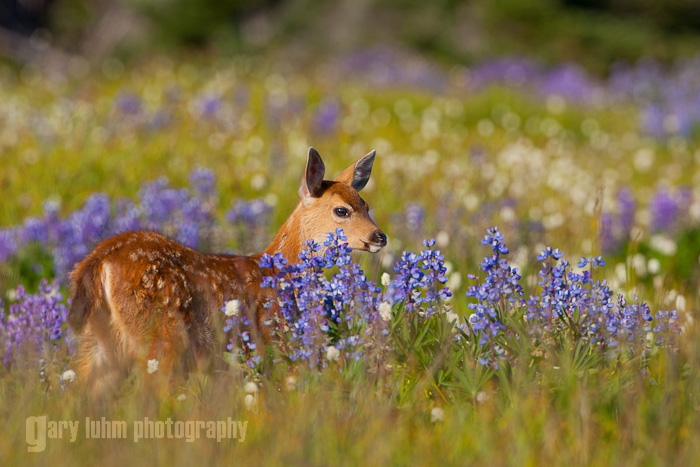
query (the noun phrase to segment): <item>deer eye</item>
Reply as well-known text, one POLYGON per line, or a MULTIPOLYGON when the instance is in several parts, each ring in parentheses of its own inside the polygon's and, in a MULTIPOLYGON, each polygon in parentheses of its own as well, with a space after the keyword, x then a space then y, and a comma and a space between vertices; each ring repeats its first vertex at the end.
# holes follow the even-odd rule
POLYGON ((349 216, 349 212, 348 211, 346 208, 338 207, 334 209, 334 214, 339 217, 345 217, 349 216))

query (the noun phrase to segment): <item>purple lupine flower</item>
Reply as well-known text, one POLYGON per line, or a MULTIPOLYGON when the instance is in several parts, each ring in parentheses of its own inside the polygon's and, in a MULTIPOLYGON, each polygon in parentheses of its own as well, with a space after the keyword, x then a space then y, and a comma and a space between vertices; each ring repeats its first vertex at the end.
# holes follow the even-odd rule
POLYGON ((30 217, 25 219, 21 233, 22 239, 22 243, 26 243, 37 242, 43 244, 47 243, 49 239, 49 230, 46 221, 42 219, 34 217, 30 217))
POLYGON ((314 120, 314 127, 320 134, 331 134, 336 130, 340 117, 340 104, 337 98, 325 98, 317 105, 314 120))
MULTIPOLYGON (((483 365, 498 369, 501 361, 507 358, 504 351, 503 344, 507 329, 503 321, 504 316, 509 313, 509 308, 516 305, 521 298, 523 291, 520 282, 521 277, 517 268, 512 268, 508 263, 506 258, 501 258, 501 255, 506 255, 509 251, 504 241, 504 237, 497 227, 489 228, 481 243, 490 247, 493 254, 484 258, 481 264, 482 270, 486 275, 482 281, 468 287, 466 296, 474 298, 476 302, 467 304, 472 313, 469 317, 468 321, 471 333, 478 338, 476 342, 482 350, 478 360, 483 365)), ((476 279, 474 275, 469 275, 470 279, 476 279)), ((549 254, 553 253, 550 248, 549 254)))
POLYGON ((213 197, 216 196, 216 190, 215 186, 216 178, 213 170, 204 168, 196 168, 189 174, 188 178, 190 187, 194 192, 197 195, 203 198, 213 197))
POLYGON ((643 109, 641 113, 642 126, 647 133, 659 138, 665 136, 666 132, 664 127, 664 123, 666 116, 664 109, 659 104, 647 104, 643 109))
POLYGON ((443 72, 421 57, 391 47, 372 47, 341 56, 333 62, 332 67, 339 75, 346 75, 351 74, 362 77, 364 81, 376 86, 386 87, 411 86, 430 89, 436 92, 440 92, 449 84, 449 78, 443 72))
POLYGON ((217 95, 206 95, 200 99, 198 105, 200 113, 203 117, 208 118, 214 118, 217 114, 221 107, 222 101, 221 97, 217 95))
POLYGON ((230 209, 225 213, 225 217, 231 224, 244 224, 250 231, 258 227, 268 225, 273 211, 272 207, 261 198, 250 200, 234 200, 230 209))
POLYGON ((621 230, 625 235, 628 235, 634 225, 637 203, 631 190, 627 187, 623 187, 617 192, 618 209, 619 223, 621 230))
POLYGON ((541 67, 534 62, 525 58, 517 57, 503 57, 485 61, 473 67, 469 72, 469 78, 472 85, 476 88, 493 85, 495 83, 503 83, 509 86, 521 86, 533 80, 541 74, 541 67))
POLYGON ((132 200, 125 198, 120 198, 115 201, 114 216, 112 220, 112 230, 114 234, 130 231, 142 230, 141 217, 141 212, 138 206, 135 205, 132 200))
POLYGON ((127 231, 146 229, 160 232, 180 240, 189 246, 198 247, 203 238, 208 238, 216 223, 213 211, 216 198, 215 183, 212 172, 197 168, 190 176, 191 190, 171 188, 166 177, 143 185, 139 193, 139 203, 135 204, 132 200, 122 198, 115 201, 113 210, 110 199, 104 194, 98 193, 88 196, 81 208, 70 213, 65 218, 60 216, 60 203, 45 201, 43 218, 28 218, 21 227, 0 229, 0 261, 5 261, 26 243, 37 242, 42 244, 52 256, 55 276, 60 281, 65 281, 76 262, 82 260, 99 242, 112 235, 127 231))
POLYGON ((651 222, 651 227, 653 231, 659 231, 670 230, 676 223, 678 211, 678 206, 677 202, 671 194, 667 190, 663 189, 656 192, 650 204, 651 222))
MULTIPOLYGON (((328 363, 323 357, 323 350, 330 345, 343 352, 345 360, 359 360, 364 354, 365 339, 362 335, 384 326, 383 320, 378 319, 378 306, 382 299, 381 290, 374 282, 368 280, 358 264, 352 262, 347 239, 339 228, 335 233, 330 233, 322 247, 312 240, 308 241, 299 256, 300 263, 290 264, 279 254, 272 256, 265 254, 260 259, 260 267, 273 273, 263 279, 262 287, 275 288, 282 322, 270 323, 277 333, 281 333, 287 358, 293 361, 307 362, 311 366, 324 366, 328 363), (325 271, 335 271, 328 278, 325 271)), ((239 352, 245 351, 245 346, 241 347, 240 342, 246 340, 237 337, 231 341, 232 349, 238 343, 239 352)))
MULTIPOLYGON (((28 294, 23 286, 18 286, 16 301, 10 305, 8 312, 0 314, 0 340, 3 346, 3 363, 8 367, 21 362, 17 358, 21 351, 33 352, 39 359, 56 354, 60 349, 64 349, 67 356, 73 352, 73 344, 71 335, 67 335, 65 323, 67 316, 67 309, 56 283, 50 285, 44 279, 40 284, 38 294, 28 294)), ((33 365, 35 362, 25 362, 33 365)))
POLYGON ((406 226, 409 231, 414 234, 421 235, 424 229, 426 209, 421 203, 415 202, 411 202, 406 205, 404 212, 406 226))
POLYGON ((236 227, 237 243, 237 249, 247 251, 259 250, 265 247, 268 237, 268 228, 272 220, 273 210, 272 206, 261 198, 249 200, 233 200, 230 209, 225 212, 225 219, 236 227))
POLYGON ((15 254, 18 248, 16 229, 12 228, 7 228, 3 229, 0 229, 0 262, 4 262, 8 260, 11 256, 15 254))
POLYGON ((614 219, 612 214, 608 212, 601 213, 600 228, 601 249, 606 253, 614 252, 618 247, 620 243, 620 237, 615 224, 614 219))
POLYGON ((549 95, 554 94, 576 101, 583 102, 590 100, 595 96, 598 91, 599 86, 595 84, 589 75, 579 66, 571 64, 564 64, 546 73, 541 79, 539 86, 542 92, 549 95))
POLYGON ((115 100, 116 108, 122 113, 126 115, 138 115, 141 111, 142 107, 142 103, 141 98, 137 95, 131 92, 125 92, 118 95, 115 100))

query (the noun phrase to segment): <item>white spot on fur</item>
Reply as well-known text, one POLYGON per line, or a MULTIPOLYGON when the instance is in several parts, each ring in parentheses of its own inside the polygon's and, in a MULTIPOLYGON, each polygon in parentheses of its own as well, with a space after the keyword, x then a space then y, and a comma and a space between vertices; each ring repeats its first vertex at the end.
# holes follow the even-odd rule
POLYGON ((277 247, 275 253, 281 253, 283 250, 285 244, 286 238, 286 234, 283 234, 277 247))
POLYGON ((101 279, 103 286, 105 297, 106 302, 109 304, 111 309, 112 293, 112 289, 110 267, 110 263, 104 263, 102 269, 102 275, 101 279))
POLYGON ((92 355, 95 366, 101 366, 107 362, 107 356, 103 344, 98 342, 92 355))

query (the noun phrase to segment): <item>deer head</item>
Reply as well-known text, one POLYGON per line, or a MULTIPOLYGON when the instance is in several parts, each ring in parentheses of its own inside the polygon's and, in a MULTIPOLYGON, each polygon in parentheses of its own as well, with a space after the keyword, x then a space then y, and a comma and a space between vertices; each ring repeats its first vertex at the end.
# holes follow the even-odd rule
POLYGON ((334 180, 324 180, 325 166, 319 154, 314 148, 309 147, 306 165, 299 189, 301 202, 297 209, 305 239, 313 239, 321 245, 329 232, 334 232, 338 228, 342 228, 347 238, 347 242, 351 248, 375 253, 381 250, 387 243, 387 237, 370 217, 368 204, 358 194, 366 185, 370 176, 376 152, 372 151, 344 170, 334 180))

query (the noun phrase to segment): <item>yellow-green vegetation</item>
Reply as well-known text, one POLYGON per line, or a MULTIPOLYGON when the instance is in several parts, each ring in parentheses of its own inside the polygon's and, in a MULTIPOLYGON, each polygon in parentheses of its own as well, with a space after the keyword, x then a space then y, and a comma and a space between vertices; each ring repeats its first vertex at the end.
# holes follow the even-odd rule
MULTIPOLYGON (((486 229, 497 224, 507 238, 511 264, 520 267, 525 295, 536 292, 540 251, 551 244, 573 260, 604 254, 608 264, 596 273, 631 303, 635 294, 654 311, 677 309, 682 332, 672 348, 651 345, 645 355, 621 355, 611 361, 587 351, 569 335, 545 353, 524 343, 512 364, 495 369, 479 364, 475 356, 444 349, 455 339, 444 319, 429 322, 427 337, 411 334, 398 356, 388 352, 376 367, 331 357, 317 368, 287 362, 267 365, 262 373, 252 373, 236 362, 223 374, 196 375, 170 392, 152 389, 136 371, 112 399, 92 402, 61 372, 73 368, 65 348, 38 365, 31 349, 0 369, 0 417, 4 422, 0 453, 5 465, 45 464, 62 465, 190 464, 401 465, 444 463, 450 465, 695 465, 700 462, 699 369, 700 351, 697 335, 700 197, 700 145, 692 132, 684 135, 667 122, 668 135, 653 137, 643 128, 638 104, 603 91, 599 98, 583 101, 508 85, 475 87, 465 70, 440 71, 446 85, 433 89, 404 82, 379 84, 361 75, 343 75, 330 65, 296 69, 288 64, 247 57, 222 60, 194 57, 188 60, 157 59, 124 68, 118 61, 87 74, 78 68, 68 77, 45 75, 32 70, 0 72, 0 228, 21 225, 28 216, 43 216, 47 199, 65 216, 78 209, 95 191, 136 200, 141 185, 166 175, 173 187, 186 187, 189 174, 198 167, 214 170, 218 195, 212 212, 221 227, 216 241, 204 247, 245 252, 253 247, 227 224, 224 213, 236 199, 262 198, 275 209, 273 219, 263 230, 268 239, 294 207, 307 149, 312 144, 323 156, 329 173, 336 173, 373 148, 378 151, 372 177, 362 194, 390 242, 379 256, 357 255, 371 280, 378 282, 405 250, 421 251, 423 238, 436 238, 447 264, 452 310, 465 323, 471 313, 467 273, 481 276, 479 263, 490 251, 479 243, 486 229), (134 421, 150 420, 247 420, 246 440, 133 439, 134 421), (41 415, 51 420, 80 420, 78 440, 48 439, 45 452, 27 453, 26 418, 41 415), (127 421, 128 439, 85 439, 85 418, 127 421), (672 222, 661 222, 660 191, 673 197, 688 185, 690 201, 677 201, 672 222), (623 187, 636 202, 630 225, 617 220, 626 211, 618 197, 623 187)), ((36 262, 43 262, 42 277, 53 277, 49 252, 27 246, 0 265, 0 296, 8 308, 17 285, 37 286, 36 262)))

